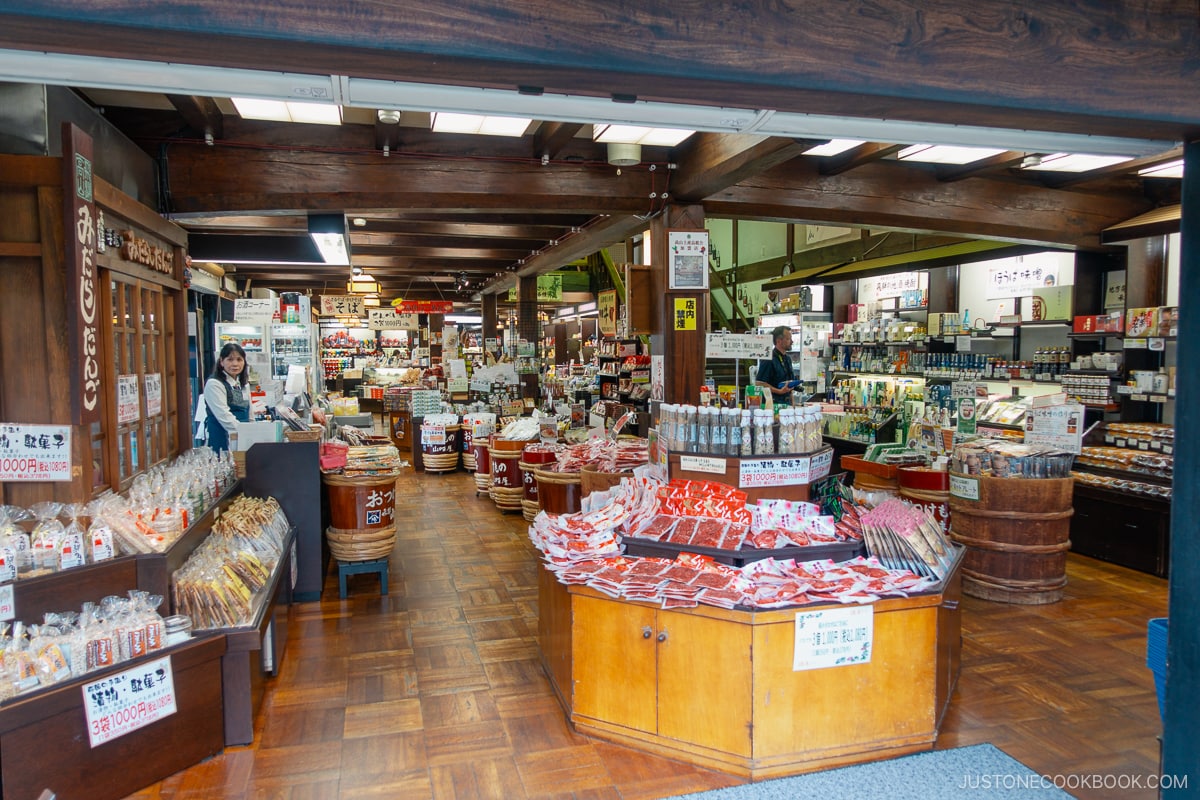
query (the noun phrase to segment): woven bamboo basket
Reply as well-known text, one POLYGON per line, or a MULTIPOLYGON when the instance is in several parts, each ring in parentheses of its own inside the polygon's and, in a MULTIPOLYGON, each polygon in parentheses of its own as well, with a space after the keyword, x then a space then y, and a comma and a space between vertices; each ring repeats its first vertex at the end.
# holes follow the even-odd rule
POLYGON ((311 426, 308 430, 302 431, 294 430, 289 428, 284 430, 284 436, 289 442, 310 441, 320 441, 324 431, 321 426, 311 426))
POLYGON ((522 508, 523 516, 526 521, 533 521, 537 515, 541 510, 540 502, 522 499, 522 508))
POLYGON ((524 492, 523 487, 507 488, 493 485, 491 488, 491 496, 498 509, 505 511, 523 511, 523 500, 524 492))
POLYGON ((332 556, 339 561, 361 561, 372 560, 389 556, 395 546, 397 529, 393 525, 377 529, 341 529, 332 527, 326 528, 326 536, 332 556))
POLYGON ((475 456, 474 452, 468 451, 464 451, 462 454, 462 465, 464 469, 474 472, 477 468, 476 456, 475 456))
POLYGON ((458 469, 459 454, 456 452, 436 455, 422 455, 422 462, 425 473, 426 472, 440 473, 454 471, 458 469))
POLYGON ((485 473, 475 472, 474 477, 477 494, 482 493, 489 494, 492 487, 492 477, 490 473, 485 473))

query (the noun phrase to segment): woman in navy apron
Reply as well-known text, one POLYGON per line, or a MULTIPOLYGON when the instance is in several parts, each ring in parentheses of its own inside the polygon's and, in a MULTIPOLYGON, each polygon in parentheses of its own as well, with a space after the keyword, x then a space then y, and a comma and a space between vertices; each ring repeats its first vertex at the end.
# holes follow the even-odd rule
POLYGON ((207 416, 205 420, 208 446, 216 452, 221 452, 229 449, 229 435, 236 431, 238 422, 250 422, 250 395, 246 370, 245 352, 239 344, 230 341, 222 347, 212 375, 206 382, 204 389, 207 416))

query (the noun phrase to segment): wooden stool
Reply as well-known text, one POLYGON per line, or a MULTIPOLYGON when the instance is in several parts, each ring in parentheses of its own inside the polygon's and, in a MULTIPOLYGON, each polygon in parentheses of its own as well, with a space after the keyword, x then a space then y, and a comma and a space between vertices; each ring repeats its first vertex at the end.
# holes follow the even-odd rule
POLYGON ((339 598, 344 600, 347 596, 347 575, 377 572, 380 576, 381 596, 386 596, 388 592, 388 558, 374 560, 349 562, 337 561, 339 588, 339 598))

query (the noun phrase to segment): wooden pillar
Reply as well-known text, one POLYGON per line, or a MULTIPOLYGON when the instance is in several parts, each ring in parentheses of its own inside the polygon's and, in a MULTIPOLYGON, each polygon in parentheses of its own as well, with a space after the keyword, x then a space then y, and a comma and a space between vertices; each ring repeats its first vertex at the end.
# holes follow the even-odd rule
POLYGON ((699 399, 699 388, 703 384, 705 371, 705 340, 709 327, 710 308, 708 292, 702 290, 670 291, 667 264, 667 232, 678 230, 704 230, 704 211, 701 205, 670 205, 651 222, 651 265, 656 297, 652 299, 653 330, 658 331, 651 337, 651 354, 664 357, 664 401, 668 403, 696 403, 699 399), (675 311, 677 301, 695 301, 696 330, 676 330, 675 311))
MULTIPOLYGON (((1193 369, 1200 361, 1200 169, 1200 139, 1185 144, 1181 229, 1177 389, 1176 441, 1184 444, 1175 450, 1174 491, 1171 506, 1169 616, 1166 694, 1162 774, 1182 777, 1193 771, 1196 764, 1196 744, 1200 739, 1200 718, 1194 712, 1200 701, 1200 538, 1195 534, 1200 515, 1200 453, 1186 444, 1200 438, 1200 416, 1189 412, 1200 397, 1200 370, 1193 369)), ((1195 784, 1185 788, 1164 789, 1163 798, 1193 796, 1195 784)))
POLYGON ((1126 282, 1126 308, 1136 308, 1153 307, 1163 305, 1165 289, 1166 260, 1166 236, 1152 236, 1132 241, 1128 248, 1126 282))
POLYGON ((481 305, 482 327, 482 335, 485 341, 488 339, 494 339, 499 337, 497 326, 497 294, 486 294, 482 296, 481 305))
MULTIPOLYGON (((537 276, 520 277, 518 300, 518 309, 517 322, 518 340, 523 339, 533 344, 535 357, 539 355, 540 338, 538 329, 537 308, 537 276)), ((519 374, 522 390, 522 397, 537 397, 539 388, 539 374, 519 374)))

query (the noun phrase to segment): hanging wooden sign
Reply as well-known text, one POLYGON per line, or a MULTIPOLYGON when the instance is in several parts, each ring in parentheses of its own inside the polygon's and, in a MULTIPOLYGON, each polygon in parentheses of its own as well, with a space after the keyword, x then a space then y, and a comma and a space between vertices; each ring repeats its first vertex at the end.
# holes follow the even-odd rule
POLYGON ((93 142, 90 136, 68 121, 62 125, 63 173, 64 248, 67 271, 68 311, 67 316, 70 370, 70 393, 73 423, 84 426, 100 420, 101 373, 99 362, 99 314, 95 258, 97 229, 93 185, 93 142))

